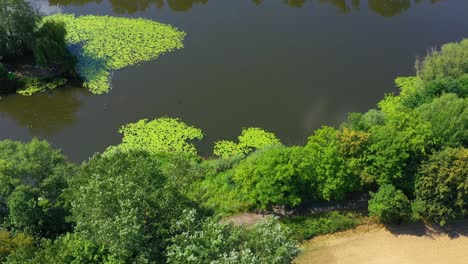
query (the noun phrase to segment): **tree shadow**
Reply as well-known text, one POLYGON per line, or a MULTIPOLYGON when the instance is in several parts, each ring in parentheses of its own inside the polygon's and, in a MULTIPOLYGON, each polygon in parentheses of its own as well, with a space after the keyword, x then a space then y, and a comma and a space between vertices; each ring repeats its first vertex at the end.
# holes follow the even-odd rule
POLYGON ((422 237, 428 237, 433 239, 438 236, 447 235, 451 239, 455 239, 459 237, 463 237, 468 236, 468 219, 460 219, 458 220, 453 220, 443 227, 439 225, 431 225, 421 222, 409 224, 401 225, 386 225, 386 229, 394 235, 396 236, 405 235, 415 236, 422 237))
POLYGON ((110 78, 112 71, 108 66, 112 58, 99 58, 95 56, 92 56, 84 50, 83 46, 85 43, 82 42, 69 45, 68 48, 73 55, 77 58, 76 70, 85 83, 101 83, 106 82, 110 90, 110 78))

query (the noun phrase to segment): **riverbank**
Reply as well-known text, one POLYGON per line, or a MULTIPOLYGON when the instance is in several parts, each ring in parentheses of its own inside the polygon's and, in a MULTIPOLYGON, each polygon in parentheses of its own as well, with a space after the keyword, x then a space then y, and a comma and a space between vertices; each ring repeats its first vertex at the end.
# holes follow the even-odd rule
POLYGON ((302 264, 310 263, 321 264, 364 264, 368 263, 391 264, 395 263, 408 264, 438 264, 442 263, 465 264, 468 258, 468 219, 454 222, 443 229, 434 229, 421 224, 414 224, 395 226, 388 228, 381 225, 363 225, 354 229, 329 235, 319 236, 303 244, 304 248, 303 252, 293 263, 302 264))

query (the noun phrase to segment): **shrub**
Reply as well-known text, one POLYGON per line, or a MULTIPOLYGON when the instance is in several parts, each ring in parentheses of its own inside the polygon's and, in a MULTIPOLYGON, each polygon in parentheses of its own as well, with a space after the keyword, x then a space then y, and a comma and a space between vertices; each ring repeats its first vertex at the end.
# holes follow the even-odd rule
POLYGON ((397 190, 394 186, 389 184, 385 184, 380 187, 377 193, 371 193, 371 198, 369 201, 369 206, 368 208, 370 216, 374 217, 380 221, 385 223, 389 223, 400 222, 410 216, 410 203, 407 197, 401 190, 397 190))
POLYGON ((328 234, 346 230, 351 229, 355 227, 361 223, 358 215, 354 213, 343 213, 335 211, 333 212, 320 214, 316 214, 305 216, 300 216, 289 218, 281 219, 282 223, 291 229, 296 237, 300 240, 305 240, 313 238, 314 236, 328 234))
POLYGON ((415 194, 418 201, 425 210, 419 210, 421 215, 430 221, 436 222, 443 225, 450 219, 466 216, 468 215, 468 149, 464 148, 447 148, 442 151, 434 153, 427 162, 422 165, 417 177, 415 194))

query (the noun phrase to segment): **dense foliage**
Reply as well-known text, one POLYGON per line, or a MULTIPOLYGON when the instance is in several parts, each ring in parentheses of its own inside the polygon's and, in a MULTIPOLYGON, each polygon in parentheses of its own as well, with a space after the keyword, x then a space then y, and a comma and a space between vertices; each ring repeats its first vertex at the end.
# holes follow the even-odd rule
POLYGON ((171 244, 168 249, 168 263, 211 263, 215 264, 242 263, 271 263, 273 264, 290 263, 299 252, 297 244, 290 239, 291 235, 290 232, 272 218, 264 220, 256 224, 249 231, 226 223, 219 223, 216 219, 210 218, 201 221, 197 219, 195 211, 186 212, 185 217, 175 223, 173 229, 178 234, 171 238, 171 244))
POLYGON ((27 144, 23 144, 7 140, 0 142, 0 218, 2 227, 34 235, 46 237, 53 237, 70 230, 70 225, 65 222, 65 217, 69 214, 61 193, 67 186, 67 179, 72 176, 75 170, 73 165, 69 164, 61 153, 51 148, 49 144, 43 141, 34 140, 27 144))
POLYGON ((117 152, 109 156, 96 156, 88 163, 83 166, 79 174, 71 182, 69 195, 72 202, 72 219, 76 224, 75 231, 93 242, 105 244, 113 258, 126 262, 141 261, 154 261, 162 258, 165 243, 170 233, 169 229, 171 221, 180 217, 183 210, 189 207, 190 203, 179 194, 175 188, 166 184, 166 178, 163 174, 160 163, 157 158, 145 152, 117 152))
POLYGON ((170 26, 143 19, 135 19, 104 16, 92 16, 92 15, 76 17, 73 15, 58 14, 47 17, 45 21, 53 21, 65 23, 67 32, 66 39, 69 46, 73 47, 72 52, 78 59, 78 63, 76 69, 80 75, 84 80, 84 86, 90 89, 91 93, 102 94, 108 92, 110 88, 109 80, 112 71, 142 62, 153 60, 163 54, 183 47, 183 40, 186 34, 170 26))
POLYGON ((415 194, 418 202, 422 204, 418 213, 429 219, 433 219, 443 226, 449 219, 460 217, 468 214, 468 149, 464 148, 447 148, 439 152, 434 153, 427 162, 422 165, 417 178, 415 194))
POLYGON ((28 3, 23 0, 0 0, 0 60, 4 57, 12 57, 22 55, 25 50, 32 49, 34 41, 34 32, 40 19, 39 15, 32 9, 28 3))
POLYGON ((42 66, 60 68, 61 71, 65 72, 73 70, 75 61, 75 59, 67 48, 65 40, 67 33, 64 22, 54 21, 45 21, 37 31, 35 38, 34 55, 37 64, 42 66))
POLYGON ((0 60, 9 65, 11 72, 7 72, 4 66, 0 62, 0 94, 7 94, 17 92, 22 95, 31 95, 37 92, 50 90, 63 85, 68 81, 62 77, 74 71, 75 58, 69 51, 65 42, 66 30, 64 24, 51 21, 41 22, 42 18, 25 0, 2 0, 0 3, 0 60))

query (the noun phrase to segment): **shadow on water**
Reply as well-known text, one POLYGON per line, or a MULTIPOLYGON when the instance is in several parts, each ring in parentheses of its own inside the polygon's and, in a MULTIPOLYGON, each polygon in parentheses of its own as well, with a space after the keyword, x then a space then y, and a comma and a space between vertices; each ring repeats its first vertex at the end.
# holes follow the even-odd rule
POLYGON ((82 88, 74 88, 67 86, 48 93, 42 93, 31 96, 12 95, 2 98, 0 105, 0 115, 5 115, 16 122, 19 126, 27 128, 33 136, 46 137, 55 135, 67 127, 75 123, 77 118, 77 112, 82 104, 84 97, 88 96, 89 92, 82 88))
MULTIPOLYGON (((346 14, 354 11, 358 11, 367 3, 368 9, 384 17, 391 17, 401 13, 420 3, 436 3, 443 0, 370 0, 366 1, 362 0, 281 0, 284 4, 294 8, 301 8, 305 6, 309 3, 327 4, 335 7, 339 13, 346 14)), ((188 11, 196 5, 204 5, 208 3, 208 0, 109 0, 113 11, 118 14, 142 12, 149 8, 152 5, 159 9, 164 8, 166 5, 171 11, 180 12, 188 11)), ((81 6, 91 3, 102 3, 104 0, 49 0, 50 6, 66 6, 70 5, 81 6)), ((263 0, 250 0, 255 6, 260 6, 266 2, 263 0)))
POLYGON ((402 226, 398 225, 390 225, 386 226, 387 230, 393 234, 397 236, 402 235, 408 235, 433 238, 433 237, 441 235, 446 235, 453 239, 463 236, 468 236, 468 219, 463 219, 459 220, 455 220, 450 222, 445 226, 433 225, 428 225, 421 222, 402 226))

